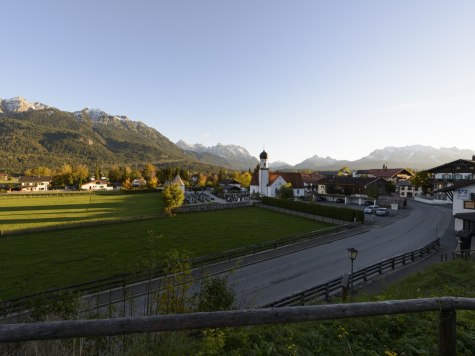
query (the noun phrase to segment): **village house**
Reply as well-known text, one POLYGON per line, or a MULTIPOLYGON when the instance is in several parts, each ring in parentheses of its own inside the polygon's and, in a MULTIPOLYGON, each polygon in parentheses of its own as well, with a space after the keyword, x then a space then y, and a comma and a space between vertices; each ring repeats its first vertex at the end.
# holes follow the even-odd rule
POLYGON ((111 190, 114 188, 111 186, 109 186, 109 182, 108 180, 104 180, 100 179, 102 180, 92 180, 88 182, 81 185, 80 188, 82 190, 111 190))
POLYGON ((141 178, 137 178, 132 181, 132 186, 136 188, 141 188, 146 187, 147 183, 147 181, 145 179, 141 178))
POLYGON ((455 231, 459 231, 463 230, 475 233, 475 180, 468 180, 464 181, 460 181, 448 187, 442 188, 436 192, 447 195, 448 199, 452 201, 452 212, 455 219, 455 231))
POLYGON ((325 176, 319 173, 301 173, 301 177, 305 188, 305 191, 310 192, 316 191, 318 187, 318 182, 324 178, 325 178, 325 176))
POLYGON ((418 187, 418 188, 414 187, 410 181, 408 180, 401 180, 396 183, 396 193, 401 197, 408 197, 410 198, 415 197, 422 194, 422 187, 418 187))
POLYGON ((7 173, 1 172, 0 173, 0 181, 5 181, 9 180, 9 175, 7 173))
POLYGON ((460 159, 426 170, 426 172, 431 175, 433 183, 434 199, 444 200, 447 199, 443 192, 439 191, 450 186, 458 183, 475 179, 475 156, 472 156, 472 160, 460 159))
POLYGON ((257 194, 269 197, 276 197, 281 187, 286 184, 290 183, 293 189, 294 197, 304 197, 305 189, 300 173, 280 172, 271 172, 268 167, 268 155, 266 151, 264 151, 259 155, 260 161, 259 170, 253 174, 250 185, 250 194, 257 194))
POLYGON ((22 176, 20 177, 19 177, 18 181, 20 185, 20 190, 23 191, 47 191, 49 186, 51 182, 51 177, 47 176, 32 177, 28 176, 22 176))
POLYGON ((384 194, 385 192, 387 181, 381 178, 354 178, 350 176, 336 176, 334 177, 328 177, 321 179, 318 183, 318 188, 317 193, 323 195, 329 194, 350 195, 365 195, 367 191, 367 188, 373 186, 376 191, 380 194, 384 194))
POLYGON ((412 173, 406 169, 402 168, 384 168, 380 169, 369 169, 367 177, 382 178, 391 181, 395 183, 401 180, 407 180, 413 177, 413 173, 412 173))

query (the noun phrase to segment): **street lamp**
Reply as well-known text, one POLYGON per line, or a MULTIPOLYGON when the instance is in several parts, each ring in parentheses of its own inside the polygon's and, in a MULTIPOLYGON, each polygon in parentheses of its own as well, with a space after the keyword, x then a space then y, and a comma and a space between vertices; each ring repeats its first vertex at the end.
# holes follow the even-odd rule
POLYGON ((347 251, 348 251, 348 255, 351 261, 351 270, 350 279, 351 277, 350 286, 350 298, 352 298, 353 294, 353 268, 354 260, 356 259, 358 251, 354 248, 348 248, 347 251))

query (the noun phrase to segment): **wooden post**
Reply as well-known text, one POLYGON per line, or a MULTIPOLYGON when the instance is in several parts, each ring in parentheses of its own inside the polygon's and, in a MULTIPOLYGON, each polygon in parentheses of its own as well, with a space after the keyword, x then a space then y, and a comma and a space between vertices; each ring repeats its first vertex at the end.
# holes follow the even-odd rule
POLYGON ((452 309, 442 309, 440 313, 439 330, 439 356, 456 356, 456 311, 452 309))

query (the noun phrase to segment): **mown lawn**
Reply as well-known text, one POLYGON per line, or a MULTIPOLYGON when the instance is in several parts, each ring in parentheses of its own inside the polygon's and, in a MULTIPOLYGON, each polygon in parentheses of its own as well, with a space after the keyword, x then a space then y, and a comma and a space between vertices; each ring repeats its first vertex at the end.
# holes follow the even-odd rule
POLYGON ((108 193, 91 193, 54 195, 50 196, 37 194, 6 194, 0 196, 0 230, 5 231, 38 228, 91 221, 105 221, 123 218, 158 214, 163 212, 163 200, 161 194, 157 193, 142 194, 108 193))
POLYGON ((43 290, 75 284, 109 276, 126 271, 132 272, 138 270, 151 253, 150 232, 158 238, 155 242, 157 255, 160 260, 170 249, 188 250, 191 256, 199 256, 265 241, 328 227, 329 225, 297 217, 284 215, 263 209, 250 207, 246 208, 178 215, 172 218, 164 217, 142 221, 30 234, 0 238, 0 299, 33 293, 43 290))

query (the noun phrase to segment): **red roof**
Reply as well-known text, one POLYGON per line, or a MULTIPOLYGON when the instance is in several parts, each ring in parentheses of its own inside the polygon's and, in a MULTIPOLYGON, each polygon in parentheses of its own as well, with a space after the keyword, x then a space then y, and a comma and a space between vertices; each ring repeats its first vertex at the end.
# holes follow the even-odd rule
MULTIPOLYGON (((269 184, 268 182, 269 187, 273 183, 280 177, 284 179, 286 183, 291 183, 292 187, 296 189, 303 188, 304 188, 304 186, 302 178, 300 173, 282 172, 269 172, 269 184)), ((260 185, 259 184, 259 180, 258 173, 254 173, 250 184, 256 186, 260 185)))
POLYGON ((389 169, 369 169, 368 174, 376 177, 385 178, 390 178, 395 176, 398 174, 403 174, 411 176, 413 175, 410 172, 405 169, 401 168, 397 168, 391 169, 387 168, 389 169))

